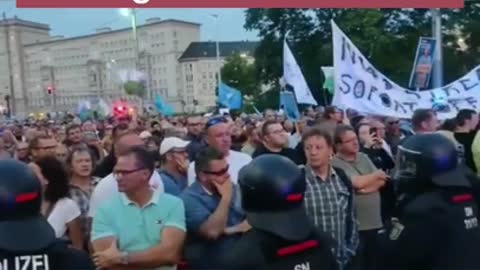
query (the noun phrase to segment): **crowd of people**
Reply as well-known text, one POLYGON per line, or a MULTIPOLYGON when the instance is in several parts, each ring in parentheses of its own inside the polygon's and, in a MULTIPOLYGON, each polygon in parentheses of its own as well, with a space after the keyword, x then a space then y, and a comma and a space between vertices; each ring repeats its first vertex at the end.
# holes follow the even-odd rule
POLYGON ((391 220, 394 215, 396 203, 391 176, 396 167, 395 155, 403 139, 414 134, 436 132, 445 136, 455 144, 464 163, 473 171, 480 171, 480 136, 477 136, 478 114, 472 110, 460 110, 456 118, 440 122, 433 110, 420 109, 407 121, 386 117, 366 116, 329 106, 324 108, 308 108, 296 122, 273 110, 265 110, 263 115, 229 115, 207 116, 197 115, 166 117, 141 117, 101 120, 69 121, 43 120, 4 124, 1 130, 0 155, 3 159, 13 158, 26 163, 35 173, 43 188, 43 199, 41 211, 55 231, 55 235, 73 247, 90 253, 97 267, 103 269, 119 269, 123 266, 134 267, 126 269, 172 269, 176 267, 188 269, 227 269, 224 260, 245 232, 251 229, 244 211, 238 186, 239 172, 255 158, 267 154, 279 155, 289 159, 300 167, 306 182, 304 207, 308 216, 316 227, 330 236, 334 243, 332 252, 340 269, 382 269, 377 235, 391 220))

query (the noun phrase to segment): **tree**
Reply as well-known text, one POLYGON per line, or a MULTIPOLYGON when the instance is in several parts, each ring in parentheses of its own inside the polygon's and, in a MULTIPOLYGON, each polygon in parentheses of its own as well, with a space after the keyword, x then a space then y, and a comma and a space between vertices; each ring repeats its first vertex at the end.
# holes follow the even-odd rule
MULTIPOLYGON (((248 30, 257 30, 261 39, 260 44, 255 53, 257 73, 263 83, 275 83, 282 74, 282 51, 283 41, 288 31, 287 41, 317 101, 322 101, 322 91, 323 77, 319 67, 333 65, 332 35, 330 20, 334 20, 376 68, 394 81, 403 86, 407 86, 412 68, 419 36, 431 36, 430 11, 423 9, 272 9, 247 9, 246 14, 246 19, 244 27, 248 30)), ((466 11, 456 10, 445 10, 444 23, 444 32, 445 82, 451 82, 478 63, 478 50, 475 58, 472 54, 474 50, 469 53, 470 61, 463 61, 457 43, 452 41, 457 39, 454 30, 461 28, 477 35, 467 35, 466 44, 476 43, 476 48, 480 47, 479 29, 480 13, 480 8, 475 5, 466 11), (453 18, 457 23, 451 23, 453 18)))
POLYGON ((241 91, 243 95, 256 96, 260 91, 260 84, 258 80, 256 75, 255 64, 252 59, 247 56, 242 55, 238 54, 234 54, 226 59, 226 63, 224 65, 221 70, 221 75, 222 81, 228 85, 241 91))
POLYGON ((139 98, 143 98, 146 93, 146 87, 144 83, 140 81, 134 81, 130 80, 130 81, 125 82, 123 86, 125 91, 127 95, 131 95, 139 97, 139 98))
POLYGON ((254 104, 261 109, 265 106, 271 106, 276 105, 276 99, 266 98, 270 95, 262 95, 262 85, 257 72, 255 62, 251 57, 240 54, 234 54, 227 58, 225 63, 221 70, 222 77, 222 81, 228 85, 241 91, 242 95, 248 99, 244 99, 244 108, 246 111, 253 112, 253 108, 250 104, 254 104))

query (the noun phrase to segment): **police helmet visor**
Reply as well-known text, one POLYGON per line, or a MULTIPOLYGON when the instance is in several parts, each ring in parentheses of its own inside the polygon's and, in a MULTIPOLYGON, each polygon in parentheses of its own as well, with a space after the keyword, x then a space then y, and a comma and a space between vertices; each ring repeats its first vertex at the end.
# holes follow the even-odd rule
POLYGON ((252 227, 275 235, 287 240, 294 241, 300 241, 306 239, 311 234, 313 227, 303 207, 300 207, 286 211, 266 212, 246 212, 247 220, 252 227))
POLYGON ((453 156, 440 154, 431 158, 429 163, 426 163, 422 158, 422 153, 400 146, 399 145, 396 160, 397 168, 393 178, 398 181, 412 180, 421 177, 426 177, 431 178, 432 183, 440 187, 469 187, 471 184, 468 178, 469 170, 466 166, 456 166, 456 161, 451 160, 453 156), (430 174, 426 172, 430 170, 430 174))
POLYGON ((0 221, 0 250, 16 252, 38 251, 47 247, 55 241, 55 233, 53 229, 46 219, 42 215, 12 220, 0 221))
POLYGON ((396 157, 396 161, 397 167, 394 174, 393 179, 413 179, 417 177, 418 173, 417 168, 418 168, 419 160, 421 153, 414 151, 408 149, 398 145, 398 151, 396 157))

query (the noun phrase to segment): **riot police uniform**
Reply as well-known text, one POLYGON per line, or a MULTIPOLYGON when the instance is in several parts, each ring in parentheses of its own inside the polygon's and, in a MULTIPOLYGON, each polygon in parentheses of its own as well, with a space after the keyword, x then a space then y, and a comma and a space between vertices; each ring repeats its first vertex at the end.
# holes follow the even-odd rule
POLYGON ((397 170, 393 178, 396 189, 397 200, 396 219, 392 220, 392 225, 381 236, 384 254, 385 269, 415 269, 428 270, 433 269, 450 270, 467 270, 480 269, 480 257, 477 253, 480 249, 480 228, 478 222, 478 206, 472 186, 472 174, 465 166, 459 165, 457 152, 453 143, 442 135, 430 133, 411 136, 406 139, 398 149, 397 158, 397 170))
POLYGON ((246 213, 247 220, 252 227, 237 243, 224 262, 230 269, 269 270, 292 270, 339 269, 332 253, 332 240, 325 234, 317 230, 307 216, 303 206, 304 194, 306 187, 306 183, 300 169, 290 160, 282 156, 267 154, 255 159, 241 170, 239 174, 239 185, 241 190, 242 206, 246 213))
POLYGON ((56 239, 54 231, 47 221, 41 214, 42 192, 40 183, 29 166, 14 160, 1 160, 0 165, 0 270, 74 270, 79 269, 83 270, 96 269, 88 255, 82 251, 71 249, 63 242, 56 239))

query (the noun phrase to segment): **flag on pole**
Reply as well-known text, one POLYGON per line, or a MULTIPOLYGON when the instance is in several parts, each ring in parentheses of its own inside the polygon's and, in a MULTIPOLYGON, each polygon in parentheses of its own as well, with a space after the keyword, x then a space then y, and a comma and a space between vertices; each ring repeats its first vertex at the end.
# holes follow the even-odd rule
POLYGON ((98 106, 97 111, 100 117, 104 118, 111 114, 112 109, 111 108, 106 102, 103 98, 100 98, 99 103, 98 101, 98 106))
POLYGON ((242 96, 240 91, 221 82, 219 86, 219 92, 218 101, 221 105, 225 106, 230 109, 241 109, 242 105, 242 96))
POLYGON ((299 67, 285 39, 283 50, 283 79, 287 85, 288 84, 293 87, 296 99, 299 104, 304 104, 317 105, 317 103, 311 92, 299 67))
POLYGON ((280 94, 280 109, 283 110, 288 119, 294 122, 295 122, 300 118, 300 114, 295 97, 292 92, 285 91, 281 91, 280 94))
POLYGON ((90 101, 88 100, 82 100, 78 103, 77 107, 77 111, 76 112, 79 118, 83 121, 84 121, 92 117, 92 106, 90 101))
POLYGON ((328 92, 333 95, 334 93, 335 86, 334 77, 334 68, 332 67, 321 67, 322 71, 323 71, 325 80, 324 81, 323 87, 325 90, 326 88, 328 92))
POLYGON ((167 116, 175 114, 175 110, 174 109, 171 105, 164 101, 162 97, 159 95, 157 95, 155 99, 155 106, 158 112, 162 113, 162 114, 167 116))

